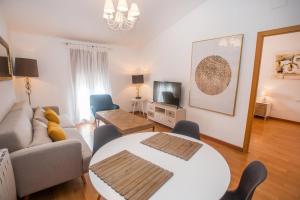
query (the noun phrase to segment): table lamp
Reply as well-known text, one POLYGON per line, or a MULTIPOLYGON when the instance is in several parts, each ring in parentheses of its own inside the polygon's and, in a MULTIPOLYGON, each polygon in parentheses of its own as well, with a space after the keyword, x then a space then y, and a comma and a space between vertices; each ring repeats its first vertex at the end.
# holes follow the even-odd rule
POLYGON ((25 84, 26 92, 28 96, 29 103, 31 106, 31 97, 30 99, 31 91, 31 83, 30 78, 33 77, 39 77, 38 69, 37 64, 37 60, 24 58, 15 58, 15 63, 14 76, 25 77, 25 84))
POLYGON ((268 99, 268 98, 270 95, 270 90, 268 88, 264 88, 263 93, 262 91, 262 95, 263 99, 262 98, 263 103, 267 103, 268 99))
POLYGON ((144 76, 142 75, 132 75, 132 84, 135 84, 136 86, 136 97, 134 98, 138 99, 142 99, 141 98, 139 95, 139 90, 142 83, 143 85, 144 81, 144 76))

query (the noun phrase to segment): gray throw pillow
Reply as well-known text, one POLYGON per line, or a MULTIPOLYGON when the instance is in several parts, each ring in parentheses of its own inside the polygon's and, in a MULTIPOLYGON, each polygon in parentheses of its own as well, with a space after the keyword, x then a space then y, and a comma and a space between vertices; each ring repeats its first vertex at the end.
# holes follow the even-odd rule
POLYGON ((22 109, 26 114, 30 120, 33 118, 33 110, 31 106, 25 101, 19 101, 21 102, 17 102, 12 106, 11 111, 16 111, 22 109))

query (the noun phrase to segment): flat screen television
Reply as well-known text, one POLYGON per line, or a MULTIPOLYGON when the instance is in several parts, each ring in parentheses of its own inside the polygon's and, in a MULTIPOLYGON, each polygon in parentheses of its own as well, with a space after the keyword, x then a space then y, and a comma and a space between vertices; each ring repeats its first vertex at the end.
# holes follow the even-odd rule
POLYGON ((158 103, 162 103, 172 105, 179 107, 180 106, 181 90, 181 83, 177 82, 166 82, 154 81, 153 88, 153 101, 158 103))

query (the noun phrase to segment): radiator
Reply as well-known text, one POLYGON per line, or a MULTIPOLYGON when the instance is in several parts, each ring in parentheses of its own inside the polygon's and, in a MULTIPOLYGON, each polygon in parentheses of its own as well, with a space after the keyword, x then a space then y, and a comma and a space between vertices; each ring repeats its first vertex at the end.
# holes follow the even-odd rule
POLYGON ((1 149, 0 152, 0 200, 15 200, 17 199, 16 194, 16 189, 14 175, 13 170, 9 156, 8 150, 6 149, 1 149))

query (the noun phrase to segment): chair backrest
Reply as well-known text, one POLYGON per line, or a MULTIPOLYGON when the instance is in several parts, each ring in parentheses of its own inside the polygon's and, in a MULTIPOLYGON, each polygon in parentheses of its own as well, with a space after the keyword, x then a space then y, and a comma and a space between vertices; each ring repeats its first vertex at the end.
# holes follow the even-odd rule
POLYGON ((185 135, 193 138, 201 140, 200 139, 200 133, 198 124, 195 123, 195 122, 184 120, 180 120, 182 121, 178 121, 175 126, 171 132, 174 133, 185 135))
POLYGON ((113 125, 107 124, 109 125, 104 125, 99 127, 95 129, 94 134, 93 155, 99 148, 100 148, 107 143, 121 136, 121 134, 115 126, 113 125))
POLYGON ((240 194, 243 200, 251 200, 254 192, 258 185, 259 185, 266 179, 267 175, 267 170, 265 166, 259 161, 253 161, 247 166, 243 173, 238 187, 236 191, 240 194))
POLYGON ((105 110, 110 110, 112 108, 113 104, 111 96, 107 94, 102 94, 100 95, 91 95, 90 98, 90 105, 92 109, 92 111, 95 117, 95 112, 105 110))

